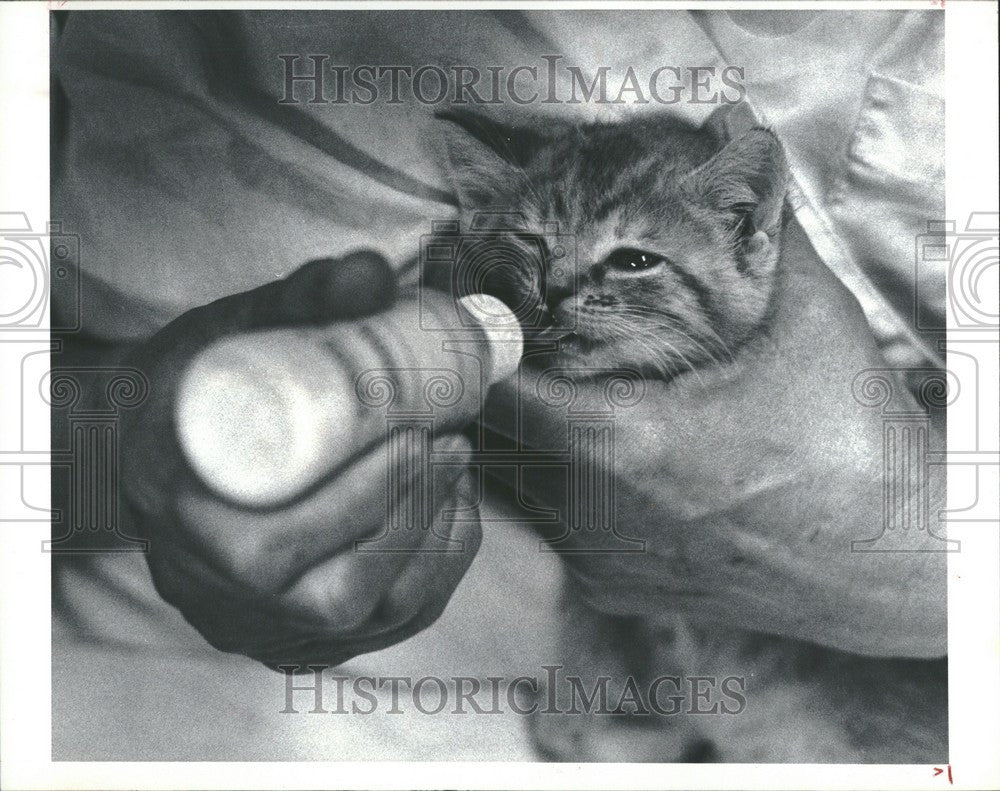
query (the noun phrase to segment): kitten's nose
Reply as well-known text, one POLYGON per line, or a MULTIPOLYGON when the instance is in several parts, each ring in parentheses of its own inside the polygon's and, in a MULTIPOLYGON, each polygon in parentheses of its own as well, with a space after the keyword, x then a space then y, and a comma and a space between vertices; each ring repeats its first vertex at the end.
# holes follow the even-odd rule
POLYGON ((546 272, 546 277, 544 287, 544 299, 551 312, 562 302, 574 293, 575 286, 573 273, 568 266, 557 266, 549 268, 546 272))

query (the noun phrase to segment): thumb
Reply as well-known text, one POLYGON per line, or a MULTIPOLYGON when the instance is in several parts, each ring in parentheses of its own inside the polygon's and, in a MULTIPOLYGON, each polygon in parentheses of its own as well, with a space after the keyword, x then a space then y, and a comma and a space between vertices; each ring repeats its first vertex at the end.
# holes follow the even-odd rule
POLYGON ((272 283, 254 291, 254 328, 288 325, 320 324, 363 317, 386 309, 395 302, 397 287, 395 273, 384 257, 372 250, 360 250, 339 258, 324 258, 313 260, 305 264, 283 280, 272 283))

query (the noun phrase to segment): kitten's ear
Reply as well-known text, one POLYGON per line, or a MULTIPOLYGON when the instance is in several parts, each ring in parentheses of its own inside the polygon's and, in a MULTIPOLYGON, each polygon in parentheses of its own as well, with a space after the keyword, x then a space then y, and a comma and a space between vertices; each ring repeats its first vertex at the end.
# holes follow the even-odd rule
POLYGON ((460 202, 466 206, 490 205, 505 194, 512 194, 524 177, 522 169, 543 141, 543 136, 532 130, 510 126, 471 111, 453 108, 436 112, 434 117, 447 122, 444 126, 444 138, 452 181, 459 194, 460 202))
POLYGON ((787 163, 781 143, 772 131, 756 127, 728 144, 711 159, 686 176, 681 184, 684 190, 694 201, 720 211, 734 213, 741 232, 749 238, 760 230, 771 236, 780 228, 788 181, 787 163))

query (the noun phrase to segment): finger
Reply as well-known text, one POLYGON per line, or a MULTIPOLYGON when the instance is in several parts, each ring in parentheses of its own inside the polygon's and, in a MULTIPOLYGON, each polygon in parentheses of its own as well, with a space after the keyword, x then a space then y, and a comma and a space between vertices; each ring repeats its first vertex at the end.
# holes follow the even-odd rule
POLYGON ((182 551, 149 563, 158 594, 176 607, 213 647, 223 651, 245 655, 269 665, 313 663, 336 666, 356 656, 393 645, 415 634, 434 621, 445 602, 407 620, 392 620, 376 618, 352 635, 346 634, 328 611, 319 617, 307 610, 288 606, 284 600, 270 596, 246 598, 242 592, 207 569, 197 556, 185 556, 182 551))
POLYGON ((410 623, 416 621, 424 628, 438 618, 477 554, 481 541, 481 528, 478 509, 480 494, 473 470, 466 469, 456 485, 453 507, 444 509, 437 519, 436 527, 452 544, 453 551, 417 556, 406 566, 383 600, 381 610, 383 619, 392 623, 410 623))
MULTIPOLYGON (((373 650, 403 638, 394 636, 405 624, 366 630, 364 635, 349 639, 339 632, 340 626, 331 620, 329 611, 320 615, 306 609, 291 607, 277 596, 249 594, 244 586, 220 575, 206 563, 204 558, 179 542, 158 542, 156 551, 151 551, 147 557, 155 588, 162 598, 176 607, 213 647, 223 651, 242 654, 264 662, 319 661, 329 664, 338 664, 365 650, 373 650), (352 646, 360 640, 371 648, 352 646)), ((158 532, 162 535, 168 531, 162 523, 158 532)))
MULTIPOLYGON (((420 631, 436 619, 476 553, 480 538, 478 524, 465 524, 461 530, 449 529, 446 535, 457 542, 445 565, 440 563, 440 553, 411 555, 391 552, 363 557, 368 569, 346 567, 349 583, 337 593, 337 585, 317 596, 299 597, 306 585, 288 595, 277 596, 248 592, 246 587, 219 575, 202 557, 179 542, 160 543, 148 559, 159 595, 179 608, 186 618, 219 650, 244 654, 264 662, 319 661, 335 665, 357 654, 387 646, 420 631), (388 579, 395 575, 379 565, 387 559, 396 568, 409 563, 428 564, 428 573, 436 584, 421 582, 426 575, 408 574, 420 588, 407 594, 412 600, 407 607, 380 607, 388 579), (366 586, 364 579, 382 581, 374 586, 366 586), (344 598, 353 606, 343 607, 344 598)), ((466 520, 478 517, 476 498, 470 498, 467 469, 459 494, 451 491, 436 497, 437 524, 452 524, 448 513, 458 507, 466 520)), ((424 538, 422 549, 440 549, 440 527, 435 528, 436 535, 427 530, 392 533, 378 547, 384 550, 414 547, 413 534, 424 538)), ((335 563, 322 566, 316 578, 339 579, 335 563)))
POLYGON ((240 331, 328 323, 371 315, 390 307, 396 299, 397 283, 395 272, 385 258, 373 251, 363 250, 338 258, 323 258, 308 262, 283 279, 271 281, 251 290, 227 296, 188 311, 157 334, 144 348, 157 351, 157 355, 173 353, 180 346, 186 355, 218 338, 240 331))
MULTIPOLYGON (((251 654, 247 647, 260 641, 260 635, 275 636, 286 634, 324 634, 327 625, 325 621, 309 613, 285 608, 272 596, 248 594, 246 587, 218 574, 200 555, 181 543, 169 541, 157 541, 150 549, 147 558, 155 588, 162 598, 177 608, 192 625, 216 648, 225 651, 251 654)), ((162 522, 155 532, 160 537, 166 535, 169 529, 162 522)))
POLYGON ((308 262, 282 281, 265 287, 254 293, 258 314, 254 326, 325 324, 333 321, 354 319, 373 314, 390 307, 396 298, 396 276, 386 259, 374 251, 360 250, 338 258, 323 258, 308 262))
MULTIPOLYGON (((422 495, 408 491, 391 506, 397 510, 396 517, 409 514, 409 523, 403 525, 393 524, 309 569, 282 594, 282 599, 295 609, 334 618, 344 632, 371 627, 375 610, 404 568, 412 564, 433 563, 434 556, 463 549, 460 541, 454 541, 441 533, 442 511, 454 504, 456 479, 452 474, 445 485, 434 486, 431 503, 425 503, 422 495), (412 524, 418 517, 415 512, 426 509, 432 524, 412 524)), ((390 622, 395 623, 402 619, 393 617, 390 622)))
MULTIPOLYGON (((177 505, 179 537, 200 554, 222 576, 241 581, 257 592, 274 592, 287 588, 290 582, 318 563, 353 546, 353 541, 378 534, 386 523, 389 476, 389 446, 383 443, 294 503, 277 510, 250 510, 219 499, 189 476, 179 486, 177 505)), ((403 457, 393 459, 393 483, 406 494, 400 505, 406 505, 426 481, 437 491, 450 491, 470 453, 470 442, 462 435, 446 435, 435 440, 433 452, 447 454, 455 464, 426 466, 426 449, 417 444, 405 445, 403 457)), ((401 537, 415 544, 421 537, 404 531, 401 537)))

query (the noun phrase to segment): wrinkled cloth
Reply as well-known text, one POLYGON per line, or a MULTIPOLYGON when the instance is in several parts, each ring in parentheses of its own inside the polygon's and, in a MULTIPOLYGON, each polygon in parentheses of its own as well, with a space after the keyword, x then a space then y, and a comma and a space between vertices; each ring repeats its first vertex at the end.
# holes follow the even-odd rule
MULTIPOLYGON (((898 351, 900 362, 934 354, 934 347, 911 328, 915 298, 937 316, 943 311, 943 278, 931 278, 918 295, 914 287, 914 238, 944 216, 943 14, 932 12, 791 12, 793 29, 783 35, 760 28, 769 19, 724 12, 416 12, 393 12, 351 13, 78 14, 71 17, 53 55, 69 109, 53 200, 53 213, 83 237, 84 330, 101 338, 141 338, 192 306, 287 275, 307 259, 363 246, 379 249, 397 264, 413 256, 431 221, 454 215, 436 148, 435 107, 417 103, 309 104, 308 86, 297 86, 304 103, 280 106, 285 89, 283 54, 299 55, 298 73, 309 70, 308 54, 326 54, 332 64, 460 65, 544 66, 539 55, 559 52, 562 95, 568 94, 566 65, 578 65, 590 81, 601 64, 619 79, 630 65, 642 76, 663 65, 743 68, 748 104, 785 144, 798 194, 797 216, 826 262, 858 297, 884 347, 909 344, 915 351, 898 351)), ((528 121, 546 113, 605 119, 630 112, 670 112, 700 121, 714 104, 639 104, 626 92, 622 104, 505 104, 499 111, 528 121)))
MULTIPOLYGON (((437 145, 435 107, 416 103, 284 104, 284 54, 300 55, 296 68, 307 69, 309 54, 327 54, 333 64, 544 66, 541 55, 557 53, 591 79, 600 64, 620 78, 629 65, 642 75, 664 66, 743 67, 747 104, 732 124, 766 123, 779 135, 789 155, 794 213, 822 259, 859 300, 889 363, 901 366, 940 364, 934 335, 915 329, 913 315, 943 316, 944 278, 939 271, 914 276, 914 239, 944 215, 943 13, 863 10, 776 13, 612 11, 70 13, 53 46, 53 64, 65 102, 54 140, 52 215, 81 237, 82 333, 106 341, 139 341, 191 307, 286 276, 308 260, 369 246, 399 266, 414 256, 433 222, 456 214, 437 145)), ((247 660, 215 653, 154 591, 141 557, 104 555, 56 561, 54 589, 54 758, 207 759, 399 757, 531 760, 531 747, 517 717, 365 720, 282 715, 284 680, 247 660)), ((538 675, 554 655, 558 565, 542 558, 525 530, 497 522, 441 622, 404 644, 352 661, 344 672, 394 674, 467 672, 538 675)), ((626 95, 624 104, 532 104, 482 108, 517 122, 553 116, 608 119, 634 112, 668 112, 703 121, 716 106, 683 101, 667 107, 626 95)))

